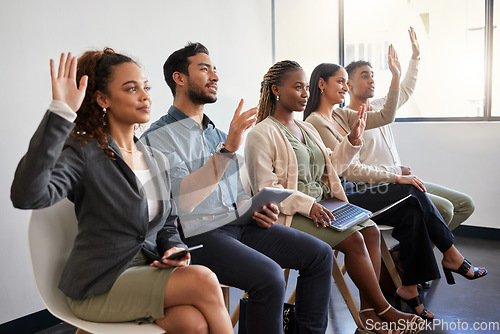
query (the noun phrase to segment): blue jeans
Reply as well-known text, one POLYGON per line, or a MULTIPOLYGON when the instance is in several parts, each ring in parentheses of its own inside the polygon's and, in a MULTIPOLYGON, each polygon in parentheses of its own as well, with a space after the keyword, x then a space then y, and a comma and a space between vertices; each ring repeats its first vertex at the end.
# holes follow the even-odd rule
POLYGON ((326 330, 333 258, 332 248, 327 244, 305 233, 277 224, 265 230, 254 224, 241 226, 227 225, 206 233, 185 239, 187 245, 203 244, 204 248, 192 253, 192 263, 206 266, 216 273, 221 283, 239 288, 248 292, 249 296, 247 307, 247 333, 258 334, 278 334, 283 332, 283 306, 285 295, 285 282, 282 268, 295 269, 299 271, 296 290, 296 316, 300 333, 322 333, 326 330))

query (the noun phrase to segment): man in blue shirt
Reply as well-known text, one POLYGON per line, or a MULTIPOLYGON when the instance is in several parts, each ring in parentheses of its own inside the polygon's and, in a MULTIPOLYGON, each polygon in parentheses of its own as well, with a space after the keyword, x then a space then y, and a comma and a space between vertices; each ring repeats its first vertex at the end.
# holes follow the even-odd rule
MULTIPOLYGON (((204 104, 216 102, 218 77, 206 48, 199 43, 190 43, 185 47, 174 52, 164 64, 165 79, 174 96, 174 102, 168 113, 152 124, 141 140, 159 149, 167 156, 171 165, 172 193, 179 209, 180 220, 204 219, 230 212, 250 198, 245 192, 239 176, 238 160, 235 153, 241 145, 244 132, 254 124, 257 107, 242 112, 243 99, 236 110, 227 135, 216 128, 214 124, 203 112, 204 104)), ((333 258, 331 246, 305 233, 275 223, 280 211, 275 204, 262 207, 262 212, 254 212, 252 221, 244 225, 229 224, 185 239, 187 245, 203 244, 203 249, 192 254, 192 263, 206 266, 216 273, 221 283, 237 287, 248 292, 249 298, 247 309, 247 333, 282 333, 282 317, 285 289, 282 268, 299 269, 297 286, 296 311, 297 323, 301 333, 324 333, 327 325, 327 316, 333 258)))

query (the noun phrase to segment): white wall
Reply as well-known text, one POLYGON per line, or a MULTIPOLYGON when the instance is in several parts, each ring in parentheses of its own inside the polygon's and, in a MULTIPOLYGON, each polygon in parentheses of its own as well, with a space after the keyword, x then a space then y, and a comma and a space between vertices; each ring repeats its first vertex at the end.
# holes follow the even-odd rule
POLYGON ((13 174, 18 162, 27 149, 28 142, 51 99, 49 68, 49 58, 58 59, 60 52, 71 51, 79 55, 88 48, 112 47, 117 51, 127 53, 140 61, 152 85, 153 111, 152 119, 156 121, 167 109, 172 101, 170 92, 163 79, 162 68, 163 63, 170 53, 183 46, 189 41, 200 41, 208 47, 217 66, 220 79, 219 90, 219 102, 205 109, 220 129, 227 130, 232 115, 240 98, 245 98, 247 108, 257 105, 261 78, 271 65, 271 9, 269 0, 236 1, 230 0, 206 1, 199 0, 181 1, 149 0, 145 1, 122 0, 118 1, 89 0, 85 1, 54 0, 46 1, 0 0, 0 71, 1 75, 0 88, 3 120, 0 147, 3 156, 0 168, 0 211, 2 215, 0 227, 0 324, 37 311, 44 308, 38 296, 33 283, 27 245, 27 228, 30 212, 13 209, 9 197, 13 174))
MULTIPOLYGON (((500 222, 497 211, 499 207, 500 189, 499 173, 500 169, 500 123, 496 122, 462 123, 429 123, 394 123, 393 129, 402 163, 411 167, 413 173, 426 181, 438 184, 466 193, 473 198, 476 206, 475 212, 463 225, 500 228, 500 222)), ((429 106, 435 105, 432 101, 428 101, 429 106)), ((441 101, 436 101, 436 108, 441 101)))

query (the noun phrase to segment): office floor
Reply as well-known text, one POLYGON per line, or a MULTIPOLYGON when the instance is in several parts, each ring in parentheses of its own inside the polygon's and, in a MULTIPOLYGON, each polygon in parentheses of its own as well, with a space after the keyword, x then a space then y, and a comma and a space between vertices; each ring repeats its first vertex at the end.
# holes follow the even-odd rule
MULTIPOLYGON (((421 333, 443 334, 458 333, 500 333, 500 265, 500 241, 494 241, 461 237, 456 237, 455 244, 465 257, 474 264, 487 267, 489 274, 480 280, 470 281, 455 275, 456 285, 448 285, 444 277, 438 280, 433 281, 430 289, 421 291, 421 296, 427 308, 435 314, 437 320, 421 333), (478 328, 474 330, 474 326, 483 326, 478 328)), ((356 326, 336 286, 333 284, 329 312, 329 325, 326 333, 356 334, 356 326)), ((73 334, 75 329, 67 324, 62 324, 37 333, 38 334, 73 334)), ((232 310, 239 301, 242 291, 232 288, 230 306, 232 310)), ((295 286, 297 273, 291 270, 287 298, 295 286)), ((349 287, 354 296, 355 300, 359 300, 357 290, 351 281, 347 279, 349 287)), ((384 232, 387 243, 390 245, 396 242, 389 235, 384 232)), ((394 300, 392 296, 387 296, 388 300, 394 305, 394 300)), ((440 261, 442 256, 436 251, 436 258, 440 261)), ((237 325, 234 333, 238 332, 237 325)))

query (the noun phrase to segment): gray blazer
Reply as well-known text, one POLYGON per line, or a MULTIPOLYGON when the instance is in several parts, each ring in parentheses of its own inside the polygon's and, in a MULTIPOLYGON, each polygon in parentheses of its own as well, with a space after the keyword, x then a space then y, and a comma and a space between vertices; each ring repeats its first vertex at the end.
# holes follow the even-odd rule
POLYGON ((25 209, 35 209, 49 207, 67 196, 75 205, 75 210, 78 221, 78 231, 73 248, 60 280, 59 287, 69 298, 78 299, 107 292, 112 286, 119 275, 126 269, 141 249, 152 260, 172 247, 186 247, 181 240, 176 228, 177 214, 176 206, 170 195, 170 181, 167 174, 168 162, 163 154, 136 141, 136 145, 143 154, 160 194, 161 206, 161 213, 149 222, 147 199, 144 193, 144 189, 123 159, 119 148, 110 136, 109 143, 115 155, 115 160, 110 159, 95 141, 91 141, 84 145, 68 136, 74 127, 72 123, 48 110, 31 140, 27 152, 18 165, 11 189, 11 199, 15 207, 25 209))

